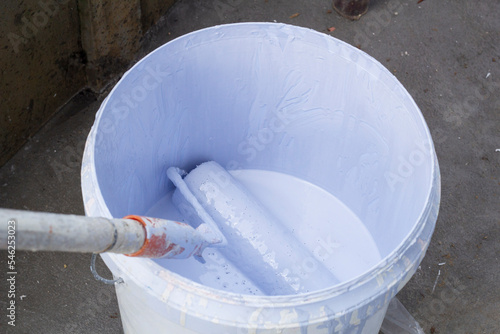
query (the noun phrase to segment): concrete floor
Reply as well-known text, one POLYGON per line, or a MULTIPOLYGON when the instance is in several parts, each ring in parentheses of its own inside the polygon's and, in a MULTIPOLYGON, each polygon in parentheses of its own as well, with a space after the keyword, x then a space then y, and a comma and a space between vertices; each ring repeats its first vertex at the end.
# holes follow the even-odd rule
MULTIPOLYGON (((357 46, 377 59, 395 74, 418 103, 432 132, 441 168, 442 184, 442 200, 439 218, 431 244, 420 269, 397 296, 428 333, 500 333, 500 98, 500 2, 495 0, 472 2, 447 0, 433 1, 373 0, 369 11, 359 22, 350 22, 331 12, 331 1, 269 0, 221 0, 215 1, 179 0, 142 41, 144 55, 163 43, 188 32, 217 24, 246 21, 275 21, 312 28, 357 46), (440 274, 434 293, 432 290, 439 270, 440 274), (336 27, 332 33, 326 30, 330 27, 336 27)), ((89 270, 90 255, 18 252, 17 257, 17 316, 15 329, 6 325, 6 315, 1 316, 0 331, 10 333, 118 333, 122 331, 114 289, 95 281, 89 270)), ((85 91, 70 102, 0 170, 0 206, 9 208, 79 214, 84 214, 80 189, 80 165, 83 146, 96 112, 107 92, 99 97, 85 91)), ((1 267, 6 268, 7 254, 3 250, 0 254, 1 267)), ((0 307, 4 314, 7 306, 3 292, 0 307)), ((100 262, 98 268, 103 275, 111 275, 100 262)), ((1 292, 6 290, 5 282, 2 278, 1 292)))

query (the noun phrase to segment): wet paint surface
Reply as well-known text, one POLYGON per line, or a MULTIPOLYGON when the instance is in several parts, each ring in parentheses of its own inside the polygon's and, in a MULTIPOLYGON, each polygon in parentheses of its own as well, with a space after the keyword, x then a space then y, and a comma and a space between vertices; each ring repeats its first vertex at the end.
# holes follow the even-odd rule
MULTIPOLYGON (((303 274, 297 277, 302 281, 299 292, 313 291, 315 287, 308 284, 307 280, 312 280, 317 283, 316 290, 337 284, 329 277, 318 277, 317 269, 311 259, 321 262, 340 282, 354 278, 368 270, 380 260, 378 249, 371 235, 357 216, 335 197, 318 187, 294 177, 281 173, 259 170, 240 170, 232 174, 251 194, 277 218, 289 235, 276 235, 269 239, 275 241, 269 247, 287 247, 282 240, 296 240, 300 243, 293 246, 305 248, 309 257, 284 259, 290 270, 300 268, 303 274)), ((248 274, 249 270, 241 268, 242 263, 248 265, 262 263, 261 259, 245 259, 239 263, 229 260, 219 249, 206 249, 203 254, 207 262, 203 265, 192 259, 180 261, 174 260, 155 260, 162 266, 196 282, 212 287, 239 293, 260 295, 265 294, 259 287, 258 280, 248 274)), ((146 215, 165 218, 184 220, 183 216, 172 203, 171 192, 150 209, 146 215)))

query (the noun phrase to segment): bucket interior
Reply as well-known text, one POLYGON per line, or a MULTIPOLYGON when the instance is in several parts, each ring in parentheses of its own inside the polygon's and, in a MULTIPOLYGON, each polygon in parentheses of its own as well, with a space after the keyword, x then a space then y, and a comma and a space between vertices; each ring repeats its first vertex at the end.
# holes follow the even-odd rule
POLYGON ((128 71, 103 104, 96 128, 94 151, 95 170, 99 188, 106 206, 113 217, 145 214, 157 201, 174 188, 166 175, 167 167, 176 166, 189 171, 204 161, 214 160, 227 169, 258 169, 288 174, 318 186, 337 197, 359 217, 374 238, 382 258, 388 256, 406 239, 417 223, 427 202, 432 182, 434 158, 430 135, 420 112, 410 96, 394 76, 369 56, 339 41, 305 29, 296 29, 283 25, 274 26, 271 30, 262 24, 216 27, 181 37, 157 49, 128 71))

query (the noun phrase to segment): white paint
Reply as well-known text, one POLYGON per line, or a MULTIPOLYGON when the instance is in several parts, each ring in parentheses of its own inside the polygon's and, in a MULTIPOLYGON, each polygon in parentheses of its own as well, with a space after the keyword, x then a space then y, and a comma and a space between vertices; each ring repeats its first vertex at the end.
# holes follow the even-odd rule
MULTIPOLYGON (((265 245, 269 247, 286 247, 282 240, 298 240, 298 244, 293 246, 304 248, 311 257, 319 261, 340 281, 349 280, 367 271, 380 260, 378 249, 371 235, 358 217, 338 199, 324 190, 312 184, 285 174, 260 170, 241 170, 230 173, 284 226, 289 235, 280 235, 272 236, 273 243, 265 245)), ((245 294, 264 294, 254 282, 258 280, 245 274, 217 249, 205 249, 203 256, 208 262, 204 265, 192 260, 157 260, 157 263, 194 281, 212 287, 245 294)), ((184 219, 171 201, 171 192, 148 211, 147 215, 158 217, 171 217, 171 219, 184 219)), ((308 277, 302 279, 315 281, 317 289, 325 288, 332 285, 333 277, 320 280, 313 270, 308 277)), ((304 263, 304 259, 291 258, 285 265, 290 268, 304 263)), ((248 263, 260 263, 261 259, 246 259, 241 262, 248 263)), ((306 292, 304 287, 312 288, 308 282, 301 282, 302 288, 299 292, 306 292)))
POLYGON ((311 291, 335 285, 340 281, 329 270, 290 233, 270 211, 241 184, 216 162, 210 161, 200 165, 193 170, 183 179, 190 194, 181 191, 182 195, 173 197, 174 202, 178 207, 182 207, 184 196, 195 197, 196 203, 189 202, 194 206, 201 205, 213 219, 228 241, 228 245, 221 249, 221 254, 231 262, 237 265, 239 269, 256 283, 266 295, 285 295, 311 291))

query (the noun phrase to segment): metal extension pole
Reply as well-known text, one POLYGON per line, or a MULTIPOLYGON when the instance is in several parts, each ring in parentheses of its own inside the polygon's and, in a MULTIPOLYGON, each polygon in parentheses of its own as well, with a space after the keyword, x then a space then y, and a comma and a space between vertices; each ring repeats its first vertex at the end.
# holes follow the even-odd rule
POLYGON ((28 250, 35 251, 39 250, 50 251, 83 252, 96 253, 109 252, 125 254, 131 254, 139 251, 143 245, 146 237, 146 232, 142 224, 132 219, 111 219, 37 212, 24 211, 7 209, 0 209, 0 249, 7 249, 7 244, 9 235, 15 237, 15 250, 28 250))

